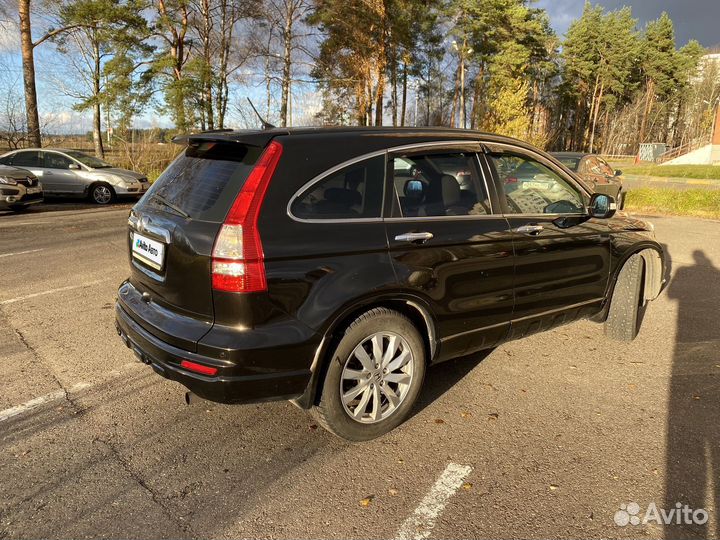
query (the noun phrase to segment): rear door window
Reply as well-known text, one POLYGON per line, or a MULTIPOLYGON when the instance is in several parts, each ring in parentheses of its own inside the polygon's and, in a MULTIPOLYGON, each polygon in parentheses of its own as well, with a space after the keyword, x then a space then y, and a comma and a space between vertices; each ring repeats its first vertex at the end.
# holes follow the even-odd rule
POLYGON ((191 143, 156 180, 143 198, 147 203, 156 205, 164 209, 163 200, 185 213, 192 219, 222 222, 262 151, 261 148, 231 142, 205 141, 200 143, 191 143))
POLYGON ((41 153, 37 151, 22 151, 13 155, 11 159, 11 165, 19 167, 43 167, 42 158, 41 153))
POLYGON ((292 215, 300 219, 372 219, 381 217, 385 176, 385 156, 381 155, 366 159, 343 168, 316 182, 294 199, 290 208, 292 215))

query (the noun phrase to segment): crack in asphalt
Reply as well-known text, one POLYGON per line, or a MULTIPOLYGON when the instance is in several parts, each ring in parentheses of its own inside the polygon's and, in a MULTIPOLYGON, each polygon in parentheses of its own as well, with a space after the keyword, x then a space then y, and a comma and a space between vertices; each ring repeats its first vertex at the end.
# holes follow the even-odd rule
POLYGON ((109 440, 98 437, 93 437, 93 443, 99 443, 105 446, 115 458, 126 473, 145 491, 149 494, 152 500, 174 524, 190 538, 199 536, 194 533, 190 524, 179 517, 176 514, 164 498, 154 490, 132 466, 115 445, 109 440))
MULTIPOLYGON (((64 396, 63 399, 69 403, 75 415, 80 415, 86 410, 72 398, 69 391, 58 377, 50 366, 49 367, 42 357, 27 340, 21 331, 10 324, 10 326, 22 344, 44 368, 62 392, 64 396)), ((4 317, 9 324, 11 322, 5 317, 4 317)))

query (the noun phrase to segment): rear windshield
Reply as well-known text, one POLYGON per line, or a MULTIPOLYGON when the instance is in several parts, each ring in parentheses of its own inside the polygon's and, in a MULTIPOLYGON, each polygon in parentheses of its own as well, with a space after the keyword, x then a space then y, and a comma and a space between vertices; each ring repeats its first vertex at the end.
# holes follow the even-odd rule
POLYGON ((168 203, 194 219, 206 221, 222 222, 263 149, 230 142, 207 141, 188 146, 155 181, 145 197, 147 204, 157 205, 171 212, 164 203, 168 203))
POLYGON ((577 171, 580 159, 581 158, 567 157, 559 157, 558 160, 564 165, 568 168, 573 171, 577 171))

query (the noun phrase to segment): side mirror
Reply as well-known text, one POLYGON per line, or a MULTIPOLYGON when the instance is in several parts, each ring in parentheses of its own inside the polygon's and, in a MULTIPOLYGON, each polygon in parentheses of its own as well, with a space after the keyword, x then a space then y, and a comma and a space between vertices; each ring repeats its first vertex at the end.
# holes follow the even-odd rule
POLYGON ((69 163, 68 169, 73 170, 80 170, 80 166, 79 165, 75 163, 71 163, 70 165, 69 163))
POLYGON ((615 170, 614 172, 614 176, 620 176, 622 175, 622 171, 620 170, 615 170))
POLYGON ((617 206, 614 198, 608 195, 599 193, 596 193, 592 195, 588 209, 589 215, 594 218, 605 219, 612 217, 616 213, 617 206))

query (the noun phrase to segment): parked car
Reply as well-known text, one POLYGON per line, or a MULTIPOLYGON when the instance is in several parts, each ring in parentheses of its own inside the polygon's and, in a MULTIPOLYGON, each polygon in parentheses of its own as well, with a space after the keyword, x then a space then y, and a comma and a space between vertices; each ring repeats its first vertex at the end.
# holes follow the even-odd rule
POLYGON ((21 167, 29 170, 40 179, 46 196, 60 197, 89 198, 97 204, 107 204, 119 197, 138 197, 145 193, 149 187, 147 177, 143 174, 115 167, 102 160, 78 151, 57 149, 24 149, 10 152, 0 156, 0 164, 21 167))
POLYGON ((43 201, 43 190, 36 176, 29 171, 4 165, 0 165, 0 210, 9 209, 15 211, 21 211, 26 209, 30 205, 39 203, 43 201))
POLYGON ((119 286, 115 327, 127 346, 160 375, 183 384, 196 396, 217 402, 240 403, 285 399, 312 411, 325 428, 349 440, 367 440, 388 432, 406 419, 420 391, 428 365, 494 347, 503 342, 587 317, 604 322, 607 335, 627 341, 636 337, 640 307, 658 295, 663 283, 663 251, 649 223, 616 214, 611 195, 593 194, 550 155, 517 140, 465 130, 381 128, 340 128, 332 129, 286 129, 197 134, 185 139, 187 146, 130 212, 128 234, 130 277, 119 286), (543 169, 543 186, 512 191, 507 178, 529 165, 543 169))
POLYGON ((623 209, 625 201, 625 191, 623 190, 622 171, 613 169, 605 160, 598 155, 578 152, 558 152, 552 154, 564 165, 579 176, 580 180, 587 184, 590 189, 596 192, 609 194, 615 198, 619 209, 623 209))

